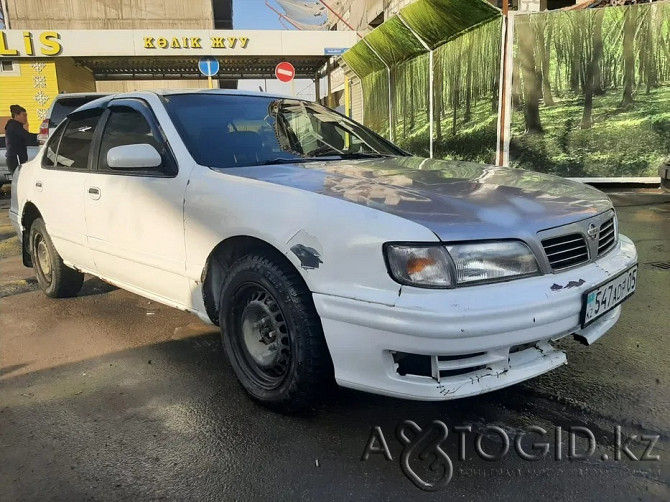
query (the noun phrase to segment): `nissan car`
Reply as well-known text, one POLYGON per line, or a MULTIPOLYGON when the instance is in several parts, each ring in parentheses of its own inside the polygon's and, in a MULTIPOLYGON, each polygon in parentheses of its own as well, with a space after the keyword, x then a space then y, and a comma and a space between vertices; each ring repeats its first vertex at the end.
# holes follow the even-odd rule
POLYGON ((524 170, 414 157, 365 127, 319 104, 292 98, 240 91, 205 90, 125 93, 100 98, 74 111, 59 125, 35 159, 21 166, 14 176, 10 218, 22 242, 24 265, 33 267, 41 290, 53 299, 76 296, 87 273, 139 295, 196 314, 203 322, 220 326, 225 355, 241 384, 253 399, 278 411, 291 412, 311 405, 334 380, 341 386, 411 400, 449 400, 496 390, 545 373, 566 363, 566 354, 553 343, 567 336, 590 346, 614 326, 637 283, 637 252, 631 240, 619 233, 616 213, 609 198, 597 189, 575 181, 524 170))

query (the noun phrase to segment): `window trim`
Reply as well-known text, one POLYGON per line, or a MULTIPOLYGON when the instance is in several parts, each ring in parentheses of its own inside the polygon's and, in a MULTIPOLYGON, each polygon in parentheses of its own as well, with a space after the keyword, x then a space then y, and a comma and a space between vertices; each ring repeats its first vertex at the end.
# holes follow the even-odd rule
POLYGON ((58 152, 60 147, 60 143, 64 134, 65 129, 67 126, 68 120, 66 119, 61 122, 55 129, 51 134, 48 141, 44 146, 44 151, 42 155, 41 168, 48 170, 71 170, 69 169, 62 169, 57 167, 58 152), (56 138, 59 133, 58 140, 58 144, 56 145, 55 152, 56 159, 53 166, 47 166, 45 163, 45 159, 47 159, 47 151, 50 145, 54 142, 56 138))
POLYGON ((86 173, 91 172, 92 152, 95 147, 95 142, 101 122, 105 115, 106 111, 104 108, 100 107, 84 109, 80 112, 73 112, 66 117, 56 128, 50 135, 48 142, 44 145, 44 153, 42 157, 41 167, 47 170, 64 171, 71 172, 86 173), (63 132, 59 140, 56 152, 56 159, 58 159, 59 152, 63 137, 69 124, 73 118, 77 119, 78 115, 91 112, 92 111, 99 110, 102 112, 95 127, 89 150, 86 166, 85 168, 58 167, 57 161, 54 166, 47 166, 43 163, 46 156, 46 150, 52 139, 61 128, 63 128, 63 132))
POLYGON ((0 76, 8 77, 12 77, 21 76, 21 68, 19 62, 16 60, 8 59, 10 60, 4 59, 3 63, 9 62, 12 66, 12 70, 4 70, 0 65, 0 76))
POLYGON ((101 119, 92 144, 92 149, 94 153, 91 169, 91 173, 105 175, 151 178, 175 178, 179 173, 178 162, 164 132, 149 103, 139 98, 120 98, 113 99, 106 103, 106 110, 101 119), (103 168, 100 158, 103 136, 112 112, 115 107, 125 107, 133 109, 142 115, 149 125, 158 144, 163 147, 163 152, 159 151, 164 160, 164 165, 152 172, 146 169, 142 170, 115 170, 103 168))

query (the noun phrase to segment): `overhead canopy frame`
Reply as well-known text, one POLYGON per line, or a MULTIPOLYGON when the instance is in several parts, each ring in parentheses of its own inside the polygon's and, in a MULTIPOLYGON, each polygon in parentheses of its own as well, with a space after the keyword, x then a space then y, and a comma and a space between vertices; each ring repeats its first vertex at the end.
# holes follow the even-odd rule
MULTIPOLYGON (((422 54, 429 53, 429 75, 430 89, 433 89, 434 72, 433 51, 443 44, 481 25, 502 17, 501 11, 485 0, 418 0, 403 8, 397 14, 372 31, 342 55, 347 66, 362 80, 380 71, 386 71, 388 82, 388 103, 389 138, 393 140, 392 77, 392 68, 422 54)), ((434 146, 433 129, 433 94, 431 90, 430 103, 430 156, 433 157, 434 146)))
MULTIPOLYGON (((91 70, 96 80, 155 79, 199 79, 203 78, 198 69, 198 57, 143 57, 139 56, 130 58, 110 57, 82 57, 74 58, 77 63, 91 70)), ((222 79, 254 79, 275 78, 275 66, 288 58, 281 56, 268 56, 264 57, 252 56, 234 56, 232 57, 216 57, 220 63, 220 70, 215 78, 222 79)), ((296 69, 296 78, 314 79, 324 67, 330 56, 293 56, 288 59, 296 69)))

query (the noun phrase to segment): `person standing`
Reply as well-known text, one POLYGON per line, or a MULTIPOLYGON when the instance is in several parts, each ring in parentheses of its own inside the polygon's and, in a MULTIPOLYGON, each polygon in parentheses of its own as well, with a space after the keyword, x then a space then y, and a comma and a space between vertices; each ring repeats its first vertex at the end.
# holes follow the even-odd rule
POLYGON ((12 117, 7 123, 5 127, 6 152, 7 164, 10 174, 13 174, 20 164, 27 162, 28 159, 27 146, 37 146, 37 134, 29 133, 26 129, 28 122, 27 110, 19 105, 10 105, 10 112, 12 117))

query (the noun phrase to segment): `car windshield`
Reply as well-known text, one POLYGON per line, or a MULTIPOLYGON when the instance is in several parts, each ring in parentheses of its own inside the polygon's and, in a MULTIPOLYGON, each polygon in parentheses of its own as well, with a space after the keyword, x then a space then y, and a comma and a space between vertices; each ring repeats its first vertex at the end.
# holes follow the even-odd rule
POLYGON ((167 109, 192 156, 199 164, 217 168, 226 168, 300 162, 388 156, 402 156, 407 154, 376 134, 342 115, 320 105, 295 99, 278 99, 274 97, 197 93, 165 96, 165 101, 167 109))

